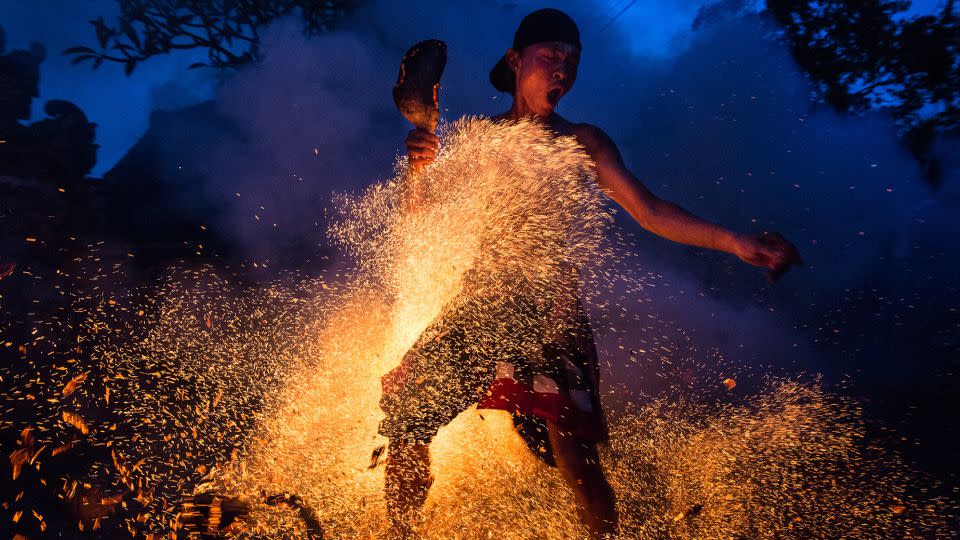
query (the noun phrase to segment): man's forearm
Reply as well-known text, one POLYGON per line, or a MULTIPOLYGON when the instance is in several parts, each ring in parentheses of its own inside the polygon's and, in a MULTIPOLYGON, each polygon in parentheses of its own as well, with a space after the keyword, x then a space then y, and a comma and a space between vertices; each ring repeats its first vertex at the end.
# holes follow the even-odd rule
POLYGON ((644 228, 657 235, 679 243, 711 249, 736 254, 739 241, 739 235, 728 229, 695 216, 673 203, 658 199, 649 204, 640 215, 633 215, 644 228))
POLYGON ((605 193, 624 209, 645 229, 661 237, 680 243, 736 254, 741 243, 741 236, 728 229, 695 216, 675 204, 657 197, 629 172, 622 166, 622 162, 618 159, 613 161, 600 161, 598 165, 598 182, 605 193))
POLYGON ((419 168, 415 169, 411 167, 407 172, 404 180, 405 184, 402 197, 402 207, 401 212, 405 215, 410 215, 419 211, 422 207, 424 203, 424 189, 422 179, 419 174, 419 168))

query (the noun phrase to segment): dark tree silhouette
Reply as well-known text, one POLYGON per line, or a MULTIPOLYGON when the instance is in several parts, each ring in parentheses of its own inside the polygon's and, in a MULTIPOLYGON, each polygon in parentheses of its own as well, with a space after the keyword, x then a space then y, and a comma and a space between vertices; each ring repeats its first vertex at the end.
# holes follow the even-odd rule
POLYGON ((64 54, 73 56, 73 64, 90 61, 95 69, 105 61, 123 63, 126 74, 131 74, 139 63, 155 56, 185 49, 205 49, 208 53, 208 62, 194 64, 190 67, 237 67, 258 59, 260 32, 264 26, 282 16, 297 15, 302 16, 305 32, 312 33, 329 30, 345 12, 359 4, 361 0, 117 0, 121 13, 114 25, 108 25, 102 17, 90 21, 94 28, 99 50, 84 45, 65 49, 64 54))
POLYGON ((907 0, 766 0, 766 11, 778 24, 778 33, 788 46, 796 63, 809 77, 822 101, 845 113, 879 109, 890 111, 901 129, 905 142, 924 169, 924 176, 933 186, 939 182, 941 173, 938 161, 931 150, 938 135, 960 135, 960 18, 956 13, 954 0, 947 0, 938 14, 912 17, 904 15, 911 2, 907 0))

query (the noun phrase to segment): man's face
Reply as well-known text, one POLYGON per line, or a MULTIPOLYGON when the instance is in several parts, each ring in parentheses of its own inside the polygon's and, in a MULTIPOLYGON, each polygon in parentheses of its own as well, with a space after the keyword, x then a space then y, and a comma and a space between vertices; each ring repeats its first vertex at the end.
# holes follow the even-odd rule
POLYGON ((511 49, 508 53, 508 63, 517 66, 516 75, 516 97, 523 100, 536 114, 547 115, 551 113, 565 94, 571 89, 576 79, 580 56, 579 51, 572 45, 561 42, 544 42, 528 46, 520 53, 511 49))

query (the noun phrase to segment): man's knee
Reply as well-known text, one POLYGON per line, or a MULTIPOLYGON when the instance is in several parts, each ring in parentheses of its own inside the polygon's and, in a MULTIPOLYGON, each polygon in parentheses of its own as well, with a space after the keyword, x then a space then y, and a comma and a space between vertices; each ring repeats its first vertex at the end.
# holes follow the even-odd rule
POLYGON ((397 447, 402 451, 408 447, 429 446, 440 427, 427 419, 410 414, 397 414, 393 412, 387 412, 387 416, 381 421, 378 431, 380 435, 385 436, 390 441, 389 448, 397 447))
POLYGON ((398 439, 400 440, 391 440, 388 445, 388 455, 387 466, 391 469, 404 469, 417 471, 424 469, 429 472, 430 458, 429 445, 411 440, 398 439))

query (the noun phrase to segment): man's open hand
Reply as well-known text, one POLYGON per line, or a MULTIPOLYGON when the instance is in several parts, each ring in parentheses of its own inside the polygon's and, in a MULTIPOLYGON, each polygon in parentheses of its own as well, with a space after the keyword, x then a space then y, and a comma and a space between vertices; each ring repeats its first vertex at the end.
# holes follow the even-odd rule
POLYGON ((801 266, 802 262, 798 252, 792 243, 779 234, 766 232, 756 236, 744 236, 740 237, 735 254, 744 261, 750 264, 767 268, 769 277, 773 282, 780 277, 793 265, 801 266))
POLYGON ((418 171, 434 161, 438 148, 438 138, 432 133, 418 128, 410 131, 406 139, 407 153, 411 169, 418 171))

